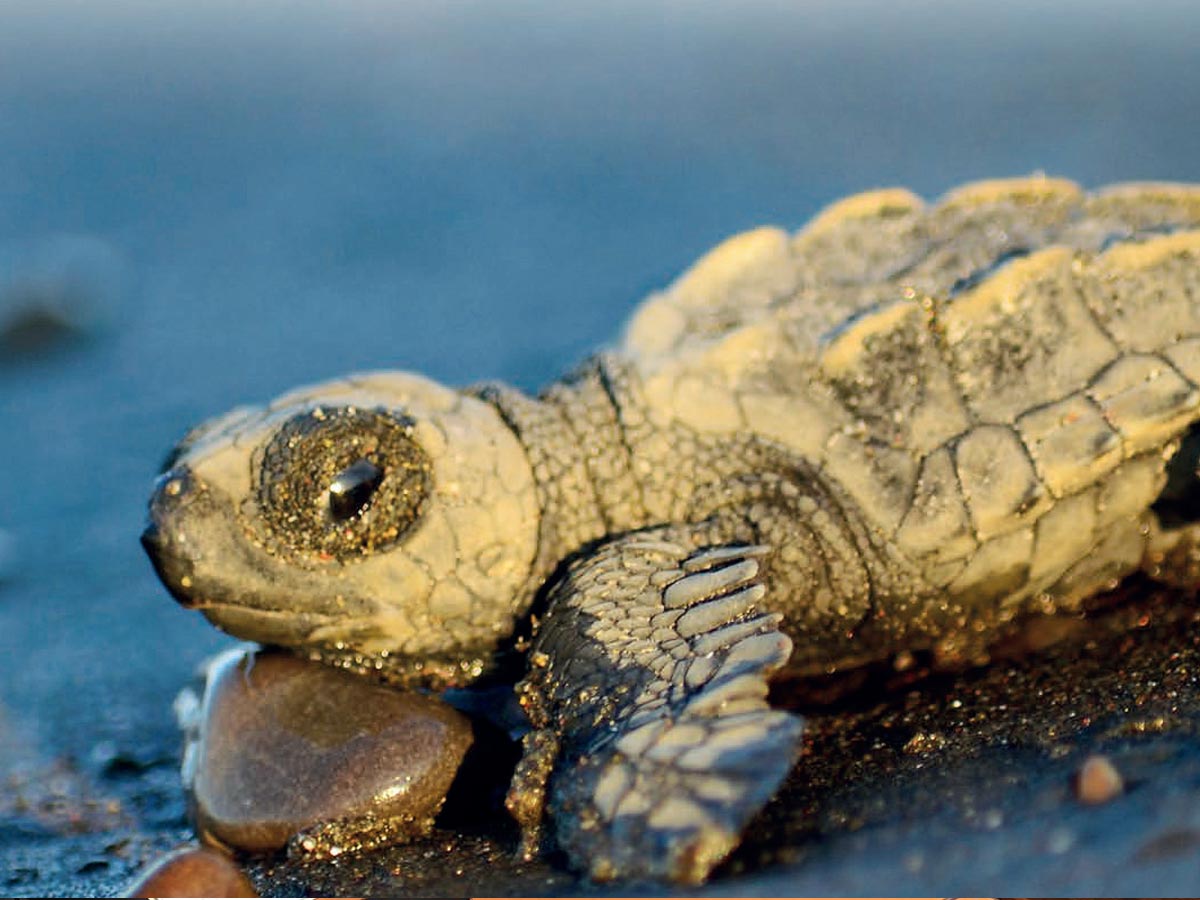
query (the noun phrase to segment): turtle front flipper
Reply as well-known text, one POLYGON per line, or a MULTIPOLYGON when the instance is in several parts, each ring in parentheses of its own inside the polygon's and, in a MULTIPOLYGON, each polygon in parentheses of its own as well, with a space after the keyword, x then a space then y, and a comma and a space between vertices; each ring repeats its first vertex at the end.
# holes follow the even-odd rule
POLYGON ((572 566, 552 590, 548 612, 531 651, 529 673, 518 689, 535 728, 525 739, 525 756, 513 782, 508 804, 534 845, 547 806, 559 848, 594 878, 649 877, 698 883, 737 845, 743 828, 773 794, 797 757, 802 720, 767 705, 768 676, 787 663, 793 644, 778 628, 782 616, 764 611, 760 561, 768 548, 741 544, 705 546, 687 528, 665 528, 630 534, 605 544, 572 566))

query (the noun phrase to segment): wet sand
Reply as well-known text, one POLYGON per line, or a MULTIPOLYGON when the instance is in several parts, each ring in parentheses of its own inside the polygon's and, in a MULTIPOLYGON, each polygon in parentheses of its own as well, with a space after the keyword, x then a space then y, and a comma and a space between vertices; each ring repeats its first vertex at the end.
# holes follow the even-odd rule
MULTIPOLYGON (((701 894, 951 895, 977 887, 1003 885, 1009 894, 1030 896, 1180 894, 1190 891, 1200 850, 1200 619, 1194 599, 1139 588, 1115 608, 1064 628, 1058 645, 1023 658, 955 674, 881 673, 839 685, 840 699, 828 703, 829 685, 790 685, 786 694, 809 718, 804 754, 782 793, 750 829, 750 837, 701 894), (1081 803, 1072 780, 1086 757, 1102 752, 1122 775, 1127 790, 1102 805, 1081 803)), ((573 877, 555 857, 527 864, 514 859, 515 833, 500 808, 504 756, 493 747, 468 761, 461 777, 475 779, 453 793, 432 836, 408 845, 312 863, 267 855, 243 860, 262 895, 500 895, 660 893, 662 884, 592 885, 573 877)), ((107 761, 94 781, 71 769, 59 779, 76 791, 34 800, 22 815, 12 812, 12 785, 0 792, 10 844, 6 889, 17 895, 117 891, 135 870, 187 835, 172 759, 137 762, 117 757, 107 761)))

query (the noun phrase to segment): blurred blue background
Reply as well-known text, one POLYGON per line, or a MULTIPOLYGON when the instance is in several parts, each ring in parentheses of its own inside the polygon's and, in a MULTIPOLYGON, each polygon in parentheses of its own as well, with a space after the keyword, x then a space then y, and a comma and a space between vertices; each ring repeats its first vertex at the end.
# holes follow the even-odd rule
POLYGON ((634 305, 724 235, 762 222, 794 227, 843 193, 898 183, 933 196, 967 179, 1045 171, 1093 186, 1124 179, 1200 180, 1200 15, 1194 2, 972 4, 948 0, 781 2, 390 2, 16 3, 0 0, 0 327, 11 331, 0 364, 0 751, 8 733, 9 757, 92 759, 97 744, 137 755, 175 752, 169 702, 196 662, 227 640, 166 598, 136 544, 148 488, 163 454, 191 423, 232 406, 353 369, 408 367, 455 384, 497 377, 534 390, 615 334, 634 305), (80 335, 30 348, 21 328, 40 304, 80 335))

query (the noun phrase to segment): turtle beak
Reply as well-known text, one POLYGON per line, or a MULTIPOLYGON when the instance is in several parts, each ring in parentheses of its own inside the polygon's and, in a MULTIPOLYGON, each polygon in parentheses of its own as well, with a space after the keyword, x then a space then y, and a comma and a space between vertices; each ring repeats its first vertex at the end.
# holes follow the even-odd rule
POLYGON ((195 602, 190 592, 194 577, 194 560, 188 550, 185 536, 178 526, 182 510, 193 501, 196 494, 194 477, 186 466, 172 468, 158 478, 149 504, 148 521, 140 539, 158 576, 171 594, 181 605, 191 608, 195 602))

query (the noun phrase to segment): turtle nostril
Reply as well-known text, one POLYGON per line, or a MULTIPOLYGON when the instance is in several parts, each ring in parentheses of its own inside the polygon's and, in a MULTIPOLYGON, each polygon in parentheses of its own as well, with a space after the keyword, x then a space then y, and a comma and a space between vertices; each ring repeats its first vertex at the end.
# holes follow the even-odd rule
POLYGON ((193 478, 190 470, 185 466, 173 468, 159 476, 155 483, 154 491, 151 501, 152 513, 156 506, 166 506, 182 501, 192 492, 193 478))

